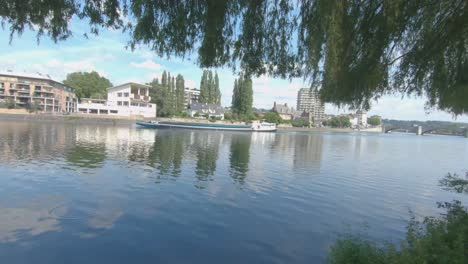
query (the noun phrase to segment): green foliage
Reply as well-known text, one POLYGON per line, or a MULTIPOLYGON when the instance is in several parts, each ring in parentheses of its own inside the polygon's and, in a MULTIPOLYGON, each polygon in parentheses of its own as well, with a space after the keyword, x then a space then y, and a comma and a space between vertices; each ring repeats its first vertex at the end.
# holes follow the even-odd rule
POLYGON ((277 112, 275 112, 271 111, 266 113, 263 118, 264 118, 266 122, 271 123, 279 124, 282 123, 283 120, 282 119, 277 112))
POLYGON ((332 102, 340 105, 347 104, 357 108, 368 109, 371 100, 389 92, 398 92, 428 97, 428 105, 456 114, 468 113, 468 81, 466 77, 468 58, 466 26, 468 22, 468 3, 463 0, 441 1, 437 0, 415 1, 396 0, 392 1, 335 1, 323 0, 301 1, 219 1, 205 0, 198 2, 184 1, 168 4, 137 0, 124 1, 108 0, 82 1, 46 1, 2 0, 0 4, 0 15, 10 31, 10 42, 15 34, 20 34, 27 28, 37 29, 37 39, 46 34, 55 41, 65 40, 74 34, 68 26, 73 17, 86 20, 90 25, 90 32, 97 35, 101 28, 123 29, 131 35, 129 46, 147 45, 162 57, 178 56, 185 57, 197 50, 198 65, 204 68, 224 66, 239 67, 248 75, 259 75, 267 73, 271 76, 286 78, 301 76, 311 80, 312 84, 321 84, 321 95, 325 102, 332 102))
POLYGON ((232 103, 232 111, 237 114, 247 116, 252 112, 253 96, 252 82, 251 78, 241 73, 239 78, 235 80, 233 92, 232 103))
POLYGON ((233 114, 230 112, 225 112, 224 114, 224 118, 227 120, 233 120, 233 114))
POLYGON ((209 114, 207 113, 205 113, 204 115, 203 113, 203 117, 207 119, 209 118, 209 114))
POLYGON ((213 104, 220 105, 221 103, 221 95, 219 87, 219 79, 217 74, 216 72, 213 78, 213 72, 210 70, 204 70, 202 76, 200 84, 200 102, 203 103, 213 104))
POLYGON ((368 118, 367 121, 368 124, 373 126, 377 126, 381 125, 381 118, 378 116, 372 116, 368 118))
MULTIPOLYGON (((468 245, 468 209, 462 205, 460 201, 455 201, 451 203, 439 203, 439 207, 443 208, 447 211, 439 217, 425 217, 423 222, 418 222, 413 216, 407 228, 406 240, 402 242, 398 250, 394 245, 388 244, 381 245, 353 236, 344 237, 333 244, 330 251, 328 262, 333 264, 350 263, 403 263, 467 263, 467 257, 466 245, 468 245)), ((455 174, 448 174, 440 183, 445 189, 461 193, 468 193, 468 172, 464 180, 455 174)))
POLYGON ((349 117, 347 116, 336 116, 327 121, 323 122, 323 125, 328 126, 335 128, 346 128, 351 127, 351 123, 349 117))
POLYGON ((6 98, 4 103, 0 106, 3 108, 12 109, 14 109, 16 106, 15 102, 13 98, 9 97, 10 98, 6 98))
POLYGON ((39 101, 35 100, 31 102, 30 102, 26 105, 26 109, 27 109, 29 113, 37 113, 37 112, 42 110, 42 106, 41 106, 39 101))
POLYGON ((184 94, 185 88, 185 83, 184 79, 182 75, 178 74, 176 80, 176 106, 175 108, 176 112, 181 112, 185 110, 185 98, 184 94))
POLYGON ((200 117, 200 113, 198 112, 197 112, 192 116, 196 117, 200 117))
POLYGON ((309 127, 310 125, 309 121, 303 118, 299 118, 292 120, 291 123, 293 127, 309 127))
POLYGON ((175 115, 182 118, 184 118, 188 117, 188 116, 187 112, 183 111, 184 112, 180 112, 175 115))
POLYGON ((170 73, 164 71, 160 83, 158 79, 154 79, 151 83, 147 84, 152 87, 150 90, 151 102, 157 104, 157 115, 162 117, 178 115, 185 110, 185 96, 184 92, 185 88, 185 82, 183 76, 179 74, 177 78, 171 77, 170 73))
POLYGON ((103 99, 107 98, 107 89, 113 86, 111 82, 107 78, 100 76, 97 72, 94 71, 90 72, 76 72, 67 74, 66 80, 63 81, 64 84, 74 89, 76 94, 78 98, 96 98, 103 99))

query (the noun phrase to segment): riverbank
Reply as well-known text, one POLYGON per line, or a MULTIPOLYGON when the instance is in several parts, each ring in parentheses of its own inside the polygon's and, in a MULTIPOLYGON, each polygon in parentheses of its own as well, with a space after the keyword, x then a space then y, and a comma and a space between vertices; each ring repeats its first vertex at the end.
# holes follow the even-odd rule
MULTIPOLYGON (((126 126, 133 125, 138 120, 143 120, 142 116, 123 117, 119 116, 99 115, 77 114, 64 115, 60 114, 29 113, 25 111, 20 111, 20 109, 3 109, 0 112, 0 120, 7 121, 17 121, 40 122, 56 122, 80 124, 90 124, 113 125, 126 126)), ((282 126, 278 126, 278 131, 283 132, 331 132, 354 133, 364 132, 365 133, 381 133, 381 129, 377 128, 373 129, 368 129, 359 131, 348 128, 327 128, 323 127, 317 128, 314 127, 310 128, 304 128, 288 126, 282 126)), ((176 118, 157 118, 154 120, 163 121, 187 122, 198 123, 207 123, 207 120, 203 119, 181 118, 174 117, 176 118)), ((219 124, 245 124, 242 122, 219 121, 215 122, 219 124)))
POLYGON ((117 125, 128 126, 135 123, 138 119, 134 119, 118 117, 79 115, 80 114, 72 115, 50 114, 33 114, 18 112, 9 112, 11 113, 0 112, 0 121, 16 121, 39 122, 69 123, 80 124, 89 124, 112 125, 117 125))

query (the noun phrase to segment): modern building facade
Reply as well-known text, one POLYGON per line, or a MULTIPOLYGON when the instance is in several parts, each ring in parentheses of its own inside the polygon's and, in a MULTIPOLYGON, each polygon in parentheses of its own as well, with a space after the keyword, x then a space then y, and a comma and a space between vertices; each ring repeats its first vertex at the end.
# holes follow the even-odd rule
POLYGON ((82 98, 81 101, 78 105, 78 111, 81 113, 90 114, 123 116, 127 117, 134 116, 142 116, 146 118, 152 118, 156 117, 156 104, 150 104, 151 98, 149 95, 149 90, 151 86, 144 85, 131 82, 108 88, 107 100, 82 98))
POLYGON ((77 111, 77 98, 73 89, 60 82, 53 80, 47 75, 16 72, 10 71, 0 72, 0 102, 12 102, 15 107, 26 108, 30 107, 34 105, 42 112, 48 112, 69 113, 77 111))
POLYGON ((184 93, 185 105, 187 108, 190 104, 194 103, 198 103, 199 101, 200 94, 200 90, 195 88, 191 88, 185 87, 184 93))
POLYGON ((318 91, 308 88, 302 88, 298 91, 297 102, 297 111, 303 112, 312 113, 314 119, 319 120, 323 120, 325 117, 325 108, 324 103, 320 100, 319 96, 318 91))

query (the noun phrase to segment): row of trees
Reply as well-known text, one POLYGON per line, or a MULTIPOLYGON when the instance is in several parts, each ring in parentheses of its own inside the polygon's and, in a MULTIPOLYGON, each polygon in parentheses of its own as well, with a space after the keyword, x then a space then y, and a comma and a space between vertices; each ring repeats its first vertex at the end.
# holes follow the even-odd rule
POLYGON ((200 99, 199 99, 201 103, 205 103, 212 104, 221 105, 221 93, 219 87, 219 79, 217 74, 216 71, 213 78, 213 72, 210 70, 204 70, 202 76, 200 84, 200 99))
POLYGON ((233 113, 242 116, 249 116, 252 112, 253 96, 252 81, 250 77, 241 73, 238 79, 235 79, 233 91, 232 102, 232 109, 233 113))
POLYGON ((179 74, 175 77, 168 72, 164 71, 161 78, 160 82, 158 78, 153 79, 149 84, 152 88, 150 90, 151 102, 157 104, 157 116, 172 116, 183 113, 185 109, 185 81, 183 76, 179 74))

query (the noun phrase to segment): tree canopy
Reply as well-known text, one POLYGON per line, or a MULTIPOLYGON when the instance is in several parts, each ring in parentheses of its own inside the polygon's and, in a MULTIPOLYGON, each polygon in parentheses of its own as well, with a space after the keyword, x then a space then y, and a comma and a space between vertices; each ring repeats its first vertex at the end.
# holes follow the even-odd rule
POLYGON ((151 102, 157 104, 157 116, 169 116, 180 115, 184 113, 186 107, 185 102, 185 81, 183 76, 179 74, 175 77, 168 72, 164 71, 161 78, 161 82, 160 84, 159 79, 155 78, 149 84, 152 88, 150 90, 151 102))
POLYGON ((84 19, 90 24, 90 33, 98 34, 101 28, 123 29, 130 34, 129 47, 147 46, 161 56, 173 56, 186 57, 196 52, 198 65, 204 68, 224 66, 241 69, 247 75, 267 74, 281 78, 303 77, 320 90, 321 97, 326 102, 366 109, 370 107, 370 101, 388 93, 397 93, 429 97, 426 105, 457 114, 465 114, 468 109, 468 11, 468 2, 464 0, 441 1, 437 0, 366 0, 314 0, 304 1, 270 0, 248 1, 206 0, 156 1, 134 0, 59 0, 45 1, 23 0, 0 0, 0 14, 3 25, 8 25, 11 38, 29 28, 37 31, 38 39, 45 34, 57 42, 72 36, 70 21, 75 18, 84 19))
POLYGON ((233 91, 232 102, 232 110, 235 114, 243 116, 249 116, 252 112, 253 97, 252 80, 242 73, 239 78, 235 79, 233 91))
POLYGON ((216 71, 214 77, 213 76, 213 72, 210 70, 204 70, 202 76, 200 84, 200 102, 205 103, 220 105, 221 105, 221 93, 219 87, 219 79, 216 71))
POLYGON ((99 98, 103 99, 107 98, 107 88, 114 86, 106 77, 100 76, 97 72, 93 71, 91 72, 76 72, 67 74, 66 80, 63 81, 64 84, 74 89, 76 94, 78 98, 99 98))

